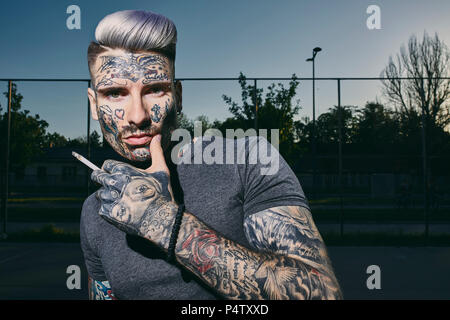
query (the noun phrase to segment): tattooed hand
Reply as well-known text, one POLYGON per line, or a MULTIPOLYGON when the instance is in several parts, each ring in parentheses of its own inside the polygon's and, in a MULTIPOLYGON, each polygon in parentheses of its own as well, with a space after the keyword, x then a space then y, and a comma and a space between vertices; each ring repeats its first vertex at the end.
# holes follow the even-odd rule
POLYGON ((167 249, 170 235, 178 207, 174 201, 170 185, 169 172, 165 162, 163 153, 160 143, 160 135, 156 135, 151 141, 150 148, 152 159, 152 166, 146 170, 136 168, 128 164, 112 160, 105 160, 101 170, 95 170, 91 176, 92 180, 102 185, 96 195, 101 202, 100 215, 109 222, 127 233, 144 237, 167 249))

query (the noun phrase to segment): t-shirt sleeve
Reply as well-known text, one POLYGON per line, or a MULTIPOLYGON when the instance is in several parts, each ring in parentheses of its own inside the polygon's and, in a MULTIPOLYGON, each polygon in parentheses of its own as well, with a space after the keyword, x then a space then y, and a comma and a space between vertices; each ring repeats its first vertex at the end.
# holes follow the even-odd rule
POLYGON ((95 236, 95 224, 94 213, 95 207, 94 203, 95 197, 91 196, 83 203, 82 212, 80 222, 80 242, 88 274, 93 280, 100 281, 106 281, 107 279, 102 266, 101 260, 98 254, 97 248, 93 239, 95 236))
POLYGON ((275 147, 264 137, 259 136, 257 137, 249 137, 246 167, 244 175, 244 212, 245 216, 270 208, 280 206, 302 206, 309 209, 309 205, 299 181, 294 173, 275 147))

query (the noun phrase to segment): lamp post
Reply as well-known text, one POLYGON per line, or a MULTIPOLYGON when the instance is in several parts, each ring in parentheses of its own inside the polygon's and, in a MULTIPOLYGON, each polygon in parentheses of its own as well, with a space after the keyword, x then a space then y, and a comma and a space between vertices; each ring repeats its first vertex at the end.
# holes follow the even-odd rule
POLYGON ((315 47, 313 50, 313 54, 311 58, 306 59, 306 61, 311 62, 312 62, 312 66, 313 96, 313 111, 312 132, 312 137, 313 169, 313 199, 315 199, 315 195, 316 191, 315 189, 316 171, 316 144, 315 123, 315 58, 318 52, 322 51, 323 50, 319 47, 315 47))

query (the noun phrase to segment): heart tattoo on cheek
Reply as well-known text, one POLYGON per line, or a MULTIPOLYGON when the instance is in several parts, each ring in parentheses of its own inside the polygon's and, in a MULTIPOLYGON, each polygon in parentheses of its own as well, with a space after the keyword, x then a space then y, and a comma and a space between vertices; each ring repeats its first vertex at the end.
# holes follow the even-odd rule
POLYGON ((115 111, 115 115, 118 119, 123 120, 124 114, 124 110, 122 109, 116 109, 115 111))

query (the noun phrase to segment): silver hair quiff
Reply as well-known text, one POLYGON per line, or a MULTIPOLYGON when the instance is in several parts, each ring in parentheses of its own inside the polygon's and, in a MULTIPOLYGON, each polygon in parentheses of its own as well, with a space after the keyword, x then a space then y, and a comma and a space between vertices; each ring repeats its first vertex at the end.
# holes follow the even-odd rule
POLYGON ((91 68, 100 53, 106 51, 105 47, 112 48, 120 48, 131 52, 146 51, 152 51, 160 53, 168 57, 171 61, 174 69, 176 52, 177 32, 175 25, 171 20, 164 16, 150 11, 132 10, 125 10, 112 13, 104 17, 99 23, 95 31, 95 36, 96 42, 91 42, 88 49, 88 63, 91 68))
POLYGON ((171 47, 175 48, 177 40, 177 31, 173 22, 164 16, 148 11, 126 10, 116 12, 106 16, 99 23, 95 31, 95 38, 99 44, 109 47, 118 47, 132 51, 168 50, 171 47))

